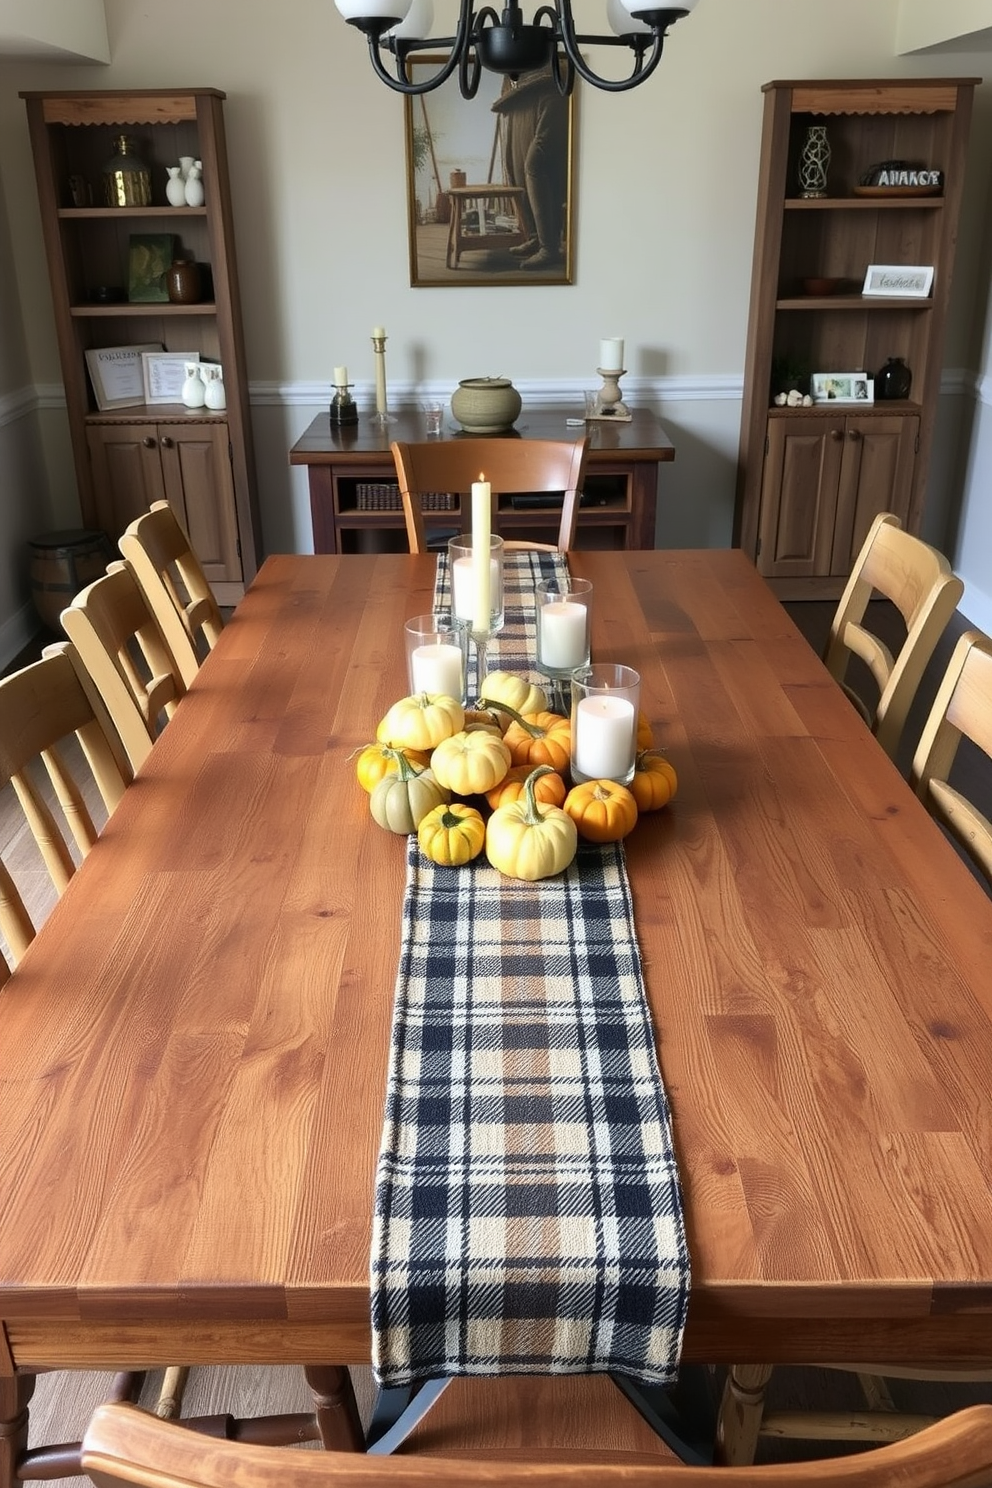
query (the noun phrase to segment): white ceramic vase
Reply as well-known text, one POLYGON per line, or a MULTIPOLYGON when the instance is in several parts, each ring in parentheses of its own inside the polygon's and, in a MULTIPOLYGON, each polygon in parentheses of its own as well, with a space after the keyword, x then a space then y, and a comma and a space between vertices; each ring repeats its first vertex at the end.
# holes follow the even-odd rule
POLYGON ((182 401, 187 409, 198 409, 204 407, 206 402, 206 389, 197 367, 191 365, 188 370, 188 374, 183 384, 181 392, 182 401))
POLYGON ((167 168, 168 179, 165 190, 167 199, 170 205, 177 207, 185 205, 185 187, 181 175, 181 167, 177 165, 167 168))
POLYGON ((205 197, 201 169, 195 162, 186 178, 184 190, 186 206, 199 207, 204 204, 205 197))
POLYGON ((221 411, 226 409, 226 394, 223 380, 219 377, 212 377, 205 384, 205 406, 212 411, 221 411))

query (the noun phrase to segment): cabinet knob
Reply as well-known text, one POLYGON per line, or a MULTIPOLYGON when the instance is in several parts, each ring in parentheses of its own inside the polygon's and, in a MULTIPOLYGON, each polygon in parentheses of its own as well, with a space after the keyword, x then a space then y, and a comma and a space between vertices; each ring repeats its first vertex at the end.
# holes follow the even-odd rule
POLYGON ((843 431, 837 428, 831 429, 830 436, 833 441, 840 441, 843 437, 843 431))
POLYGON ((173 448, 173 440, 168 436, 163 436, 160 441, 162 448, 173 448))
POLYGON ((143 447, 151 449, 156 448, 156 441, 154 437, 150 436, 146 436, 142 441, 143 447))
POLYGON ((856 441, 861 439, 861 433, 857 428, 852 428, 848 431, 850 439, 856 441))

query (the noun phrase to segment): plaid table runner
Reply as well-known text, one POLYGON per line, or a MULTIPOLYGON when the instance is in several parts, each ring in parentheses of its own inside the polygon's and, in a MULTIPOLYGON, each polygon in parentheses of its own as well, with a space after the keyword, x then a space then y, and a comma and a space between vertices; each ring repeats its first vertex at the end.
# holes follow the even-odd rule
MULTIPOLYGON (((689 1262, 666 1097, 655 1057, 622 846, 583 845, 566 873, 536 885, 505 879, 482 857, 457 870, 434 866, 410 837, 384 1128, 378 1166, 371 1268, 374 1372, 386 1388, 456 1375, 616 1372, 647 1383, 671 1383, 676 1373, 689 1292, 689 1262)), ((494 666, 530 672, 534 653, 533 585, 563 560, 525 553, 507 556, 506 627, 492 651, 494 666)), ((446 554, 439 561, 437 608, 446 607, 446 554)))

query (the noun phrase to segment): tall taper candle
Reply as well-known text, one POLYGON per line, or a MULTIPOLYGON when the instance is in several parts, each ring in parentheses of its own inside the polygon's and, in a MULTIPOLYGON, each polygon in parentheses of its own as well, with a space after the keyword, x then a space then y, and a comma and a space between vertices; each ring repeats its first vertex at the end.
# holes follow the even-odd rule
POLYGON ((471 489, 472 511, 472 541, 473 573, 475 589, 474 600, 473 630, 481 634, 489 634, 491 619, 490 552, 491 542, 491 487, 481 472, 478 482, 473 483, 471 489))
POLYGON ((385 367, 385 349, 386 333, 384 327, 376 326, 372 333, 373 347, 375 354, 376 408, 377 414, 384 419, 388 415, 385 367))

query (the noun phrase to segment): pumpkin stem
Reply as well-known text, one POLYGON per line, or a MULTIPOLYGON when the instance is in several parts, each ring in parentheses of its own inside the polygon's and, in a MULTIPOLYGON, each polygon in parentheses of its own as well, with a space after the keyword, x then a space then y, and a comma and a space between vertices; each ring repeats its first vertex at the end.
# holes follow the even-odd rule
POLYGON ((555 773, 551 765, 543 764, 536 767, 527 777, 525 783, 525 798, 527 813, 527 824, 531 826, 537 825, 544 820, 544 813, 539 811, 535 791, 536 782, 542 776, 549 773, 555 773))
POLYGON ((403 750, 391 747, 384 747, 382 753, 397 761, 397 776, 399 780, 404 782, 415 778, 424 771, 423 767, 413 764, 403 750))
POLYGON ((478 705, 480 709, 496 710, 507 713, 532 739, 540 739, 545 737, 547 730, 540 726, 529 723, 523 715, 509 705, 497 700, 481 699, 478 705))

